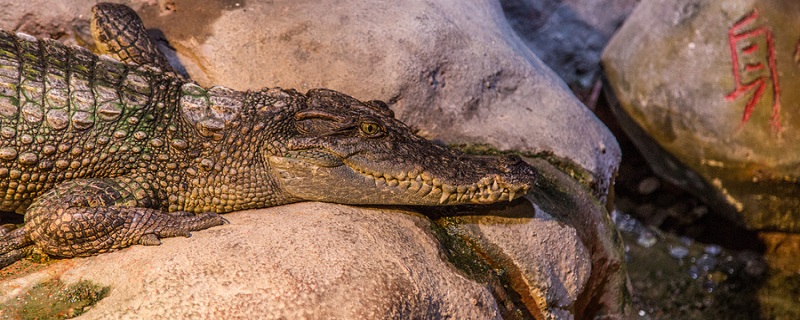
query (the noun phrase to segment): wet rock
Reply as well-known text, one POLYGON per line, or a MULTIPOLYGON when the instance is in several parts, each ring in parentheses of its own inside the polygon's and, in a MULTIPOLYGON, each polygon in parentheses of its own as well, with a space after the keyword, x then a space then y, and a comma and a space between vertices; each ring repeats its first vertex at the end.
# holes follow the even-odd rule
POLYGON ((713 256, 718 256, 721 252, 721 247, 717 245, 709 245, 704 248, 704 252, 713 256))
POLYGON ((538 188, 525 196, 533 204, 531 208, 513 208, 504 210, 482 209, 475 215, 452 217, 439 221, 455 235, 467 239, 492 266, 504 270, 504 278, 516 292, 523 296, 522 301, 537 319, 582 319, 597 316, 620 317, 626 314, 626 305, 623 297, 626 293, 626 276, 622 269, 622 244, 616 229, 606 211, 586 194, 577 183, 542 160, 533 162, 543 175, 538 188))
POLYGON ((669 249, 669 252, 670 256, 676 259, 682 259, 688 256, 689 252, 689 251, 686 247, 680 246, 674 246, 669 249))
POLYGON ((603 49, 613 34, 640 0, 608 0, 604 1, 590 0, 499 0, 513 28, 537 56, 560 76, 575 91, 586 91, 591 89, 600 76, 600 57, 603 49))
POLYGON ((642 2, 611 41, 603 55, 603 65, 619 103, 615 112, 620 122, 658 174, 701 197, 732 220, 752 230, 777 230, 800 233, 800 148, 800 131, 794 124, 800 116, 800 92, 790 89, 800 86, 800 67, 796 47, 800 38, 800 25, 787 18, 800 15, 800 3, 793 1, 733 1, 665 0, 642 2))

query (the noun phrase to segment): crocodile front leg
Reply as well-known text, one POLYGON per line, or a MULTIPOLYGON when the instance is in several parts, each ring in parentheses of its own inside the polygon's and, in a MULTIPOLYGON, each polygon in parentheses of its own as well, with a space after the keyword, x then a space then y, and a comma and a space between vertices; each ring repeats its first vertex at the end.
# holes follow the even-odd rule
POLYGON ((214 213, 193 214, 186 212, 176 212, 168 213, 152 208, 158 205, 153 192, 147 188, 147 183, 139 183, 129 178, 117 178, 113 179, 80 179, 64 182, 41 196, 27 209, 23 226, 3 236, 0 240, 0 267, 7 265, 23 257, 32 245, 49 255, 60 257, 90 256, 101 253, 118 250, 135 244, 150 245, 160 245, 160 238, 182 236, 189 236, 190 232, 224 224, 226 219, 214 213))

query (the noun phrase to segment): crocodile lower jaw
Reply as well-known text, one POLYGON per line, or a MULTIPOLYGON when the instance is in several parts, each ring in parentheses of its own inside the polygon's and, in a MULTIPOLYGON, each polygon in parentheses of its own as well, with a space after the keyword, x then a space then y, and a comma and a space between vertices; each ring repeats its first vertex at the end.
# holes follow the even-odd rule
POLYGON ((526 193, 530 187, 526 185, 513 185, 506 183, 498 177, 484 177, 475 183, 459 185, 443 183, 438 179, 432 178, 424 172, 411 172, 394 175, 386 173, 366 171, 362 169, 351 168, 363 176, 374 181, 376 187, 380 189, 388 187, 397 189, 407 194, 413 194, 412 197, 436 201, 438 198, 438 203, 443 205, 450 204, 487 204, 502 201, 511 201, 526 193))

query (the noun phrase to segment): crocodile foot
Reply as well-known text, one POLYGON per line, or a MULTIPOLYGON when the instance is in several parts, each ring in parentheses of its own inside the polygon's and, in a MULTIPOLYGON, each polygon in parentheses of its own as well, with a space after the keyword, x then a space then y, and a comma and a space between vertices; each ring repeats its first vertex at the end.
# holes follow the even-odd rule
POLYGON ((29 255, 31 252, 33 242, 30 240, 24 227, 20 227, 11 231, 0 234, 0 268, 7 266, 29 255))
POLYGON ((189 237, 191 232, 201 230, 227 223, 226 219, 215 213, 164 212, 150 207, 154 202, 149 196, 143 185, 126 178, 115 179, 80 179, 64 182, 39 197, 26 211, 25 225, 0 237, 0 262, 7 264, 24 256, 24 248, 32 245, 49 255, 57 257, 89 256, 101 253, 118 250, 133 245, 159 245, 161 238, 182 236, 189 237))

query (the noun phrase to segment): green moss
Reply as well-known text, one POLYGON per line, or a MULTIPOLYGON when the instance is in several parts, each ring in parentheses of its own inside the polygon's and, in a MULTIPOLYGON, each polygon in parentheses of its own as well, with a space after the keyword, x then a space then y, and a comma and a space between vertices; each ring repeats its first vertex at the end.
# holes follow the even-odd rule
POLYGON ((470 243, 462 237, 457 229, 464 226, 449 218, 440 218, 431 223, 431 230, 442 245, 445 253, 449 261, 457 268, 463 272, 470 278, 478 282, 485 283, 489 281, 493 271, 475 251, 470 243))
POLYGON ((526 309, 521 297, 512 287, 509 273, 502 268, 509 263, 490 265, 492 257, 484 256, 487 251, 474 246, 478 245, 470 240, 470 232, 459 217, 443 217, 435 220, 431 225, 432 231, 444 248, 444 252, 451 263, 468 277, 477 282, 486 284, 500 308, 502 318, 514 320, 534 319, 529 310, 526 309))
POLYGON ((53 280, 36 285, 27 292, 15 298, 0 304, 0 317, 15 319, 66 319, 75 317, 87 311, 96 303, 108 294, 109 288, 96 285, 88 281, 83 281, 67 286, 59 280, 53 280))

